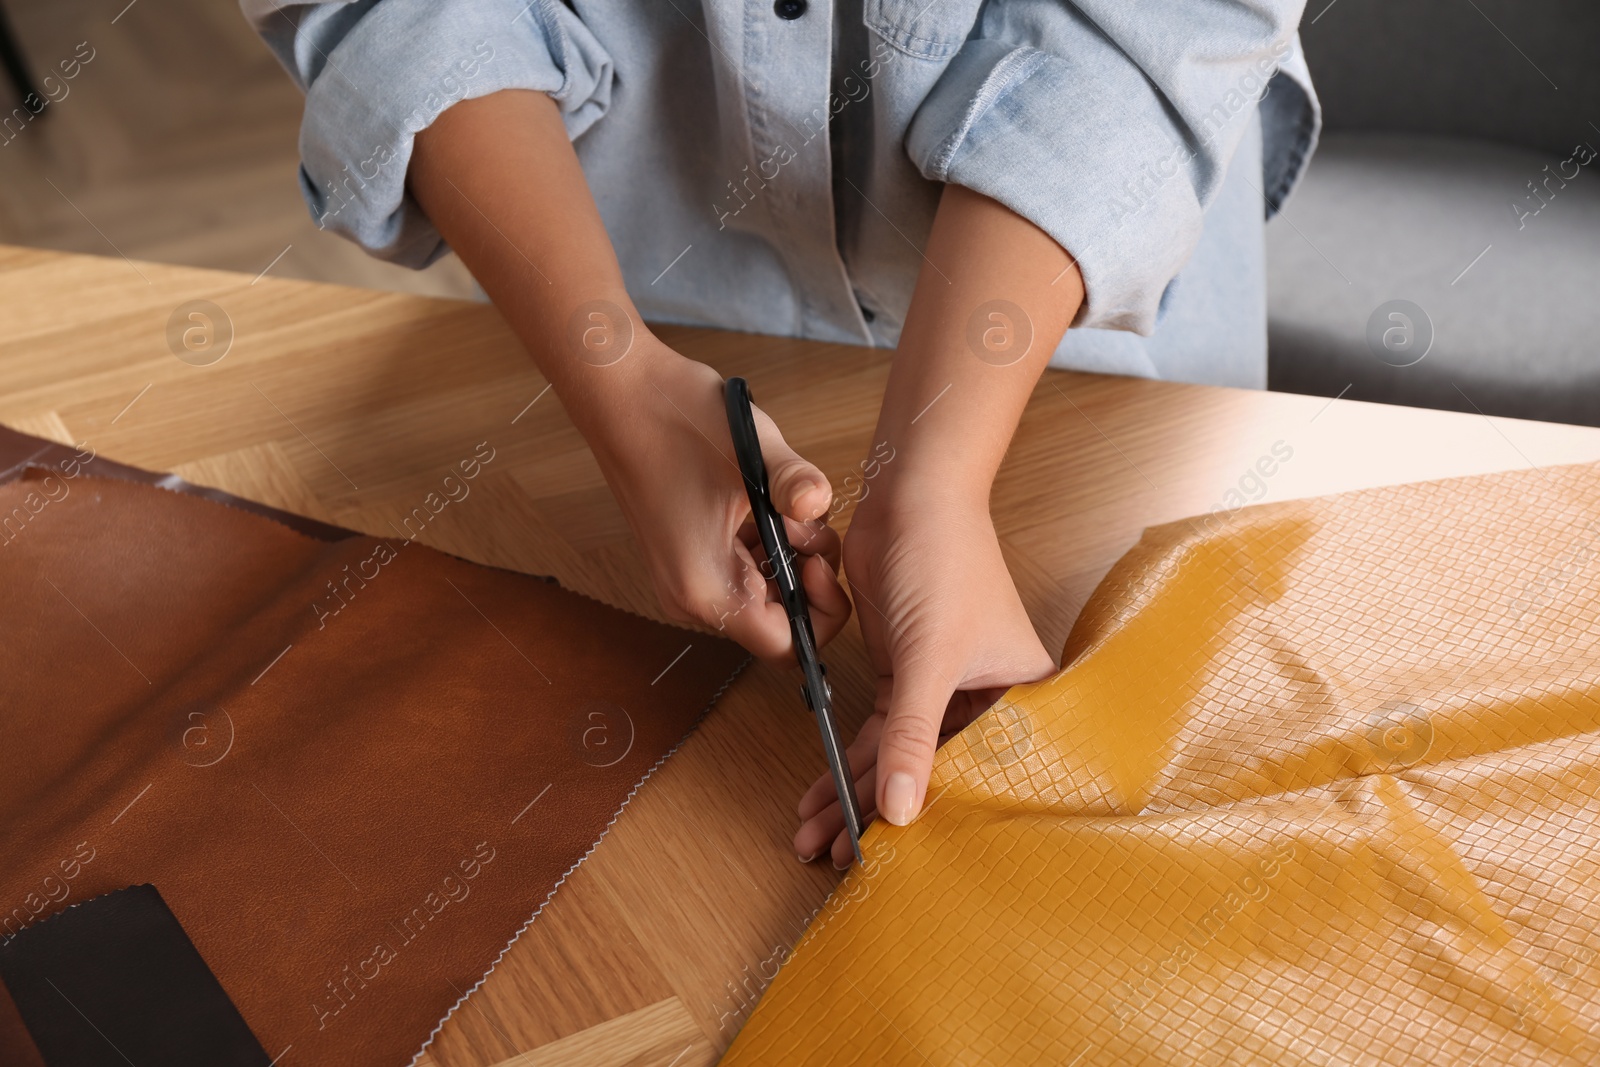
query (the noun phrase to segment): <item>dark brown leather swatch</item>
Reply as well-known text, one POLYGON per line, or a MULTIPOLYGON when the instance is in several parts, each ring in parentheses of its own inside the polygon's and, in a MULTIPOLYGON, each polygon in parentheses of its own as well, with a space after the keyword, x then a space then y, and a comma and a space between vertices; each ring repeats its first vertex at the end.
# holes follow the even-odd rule
POLYGON ((71 906, 0 942, 0 974, 49 1067, 123 1067, 128 1063, 149 1063, 172 1067, 271 1067, 268 1057, 157 891, 149 885, 127 887, 71 906))
MULTIPOLYGON (((8 432, 0 440, 0 546, 0 938, 100 893, 137 883, 154 883, 269 1055, 290 1063, 406 1064, 599 838, 635 787, 677 745, 747 658, 735 645, 628 615, 541 578, 476 565, 397 538, 378 539, 319 524, 294 528, 277 512, 8 432)), ((0 1043, 16 1030, 9 1004, 0 1013, 0 1043)), ((16 1061, 36 1062, 19 1042, 16 1061)))
MULTIPOLYGON (((201 497, 271 518, 300 532, 320 540, 337 540, 357 536, 356 532, 236 496, 221 490, 188 482, 175 474, 150 472, 96 455, 93 449, 69 446, 21 433, 0 425, 0 484, 13 480, 31 468, 41 477, 54 474, 59 481, 69 481, 84 473, 154 486, 201 497)), ((21 528, 15 520, 26 516, 6 516, 13 519, 0 534, 5 539, 21 528)))

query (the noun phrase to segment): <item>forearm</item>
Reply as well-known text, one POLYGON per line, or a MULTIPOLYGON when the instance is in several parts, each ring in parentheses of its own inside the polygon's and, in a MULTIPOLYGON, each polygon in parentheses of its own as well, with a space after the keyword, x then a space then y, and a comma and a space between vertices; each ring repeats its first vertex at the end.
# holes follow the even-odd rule
POLYGON ((926 490, 962 494, 986 504, 988 491, 1030 394, 1083 299, 1082 282, 1073 259, 1049 235, 998 202, 959 186, 946 186, 924 254, 924 261, 890 374, 875 439, 891 442, 899 457, 892 469, 893 485, 919 495, 926 490))
POLYGON ((616 256, 554 102, 544 93, 510 89, 454 105, 418 137, 407 180, 412 194, 510 323, 592 445, 601 435, 592 433, 640 383, 640 374, 663 353, 642 341, 649 336, 626 291, 616 256), (627 357, 612 363, 605 348, 631 329, 634 343, 627 357), (617 312, 584 308, 603 301, 617 312))

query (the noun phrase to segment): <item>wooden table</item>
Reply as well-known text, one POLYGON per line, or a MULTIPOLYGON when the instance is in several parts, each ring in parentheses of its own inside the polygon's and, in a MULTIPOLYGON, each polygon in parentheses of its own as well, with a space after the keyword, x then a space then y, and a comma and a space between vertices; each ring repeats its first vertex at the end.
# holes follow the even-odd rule
MULTIPOLYGON (((487 563, 557 576, 564 585, 659 618, 632 540, 588 450, 497 313, 484 305, 0 246, 0 423, 64 442, 89 441, 99 453, 380 535, 478 441, 491 440, 499 455, 467 500, 428 526, 424 539, 440 549, 487 563), (193 333, 189 363, 168 348, 173 310, 199 299, 220 306, 233 331, 227 354, 211 365, 222 334, 193 333)), ((713 1063, 838 877, 829 866, 799 865, 790 849, 797 796, 824 768, 811 717, 798 707, 791 678, 761 667, 745 673, 680 751, 645 785, 620 821, 428 1051, 439 1067, 578 1064, 695 1067, 713 1063)), ((1091 588, 1143 528, 1244 500, 1275 500, 1437 477, 1600 459, 1600 430, 1314 398, 1050 372, 1035 392, 994 493, 994 514, 1010 568, 1046 645, 1058 648, 1091 588)), ((743 374, 794 445, 841 484, 865 455, 890 356, 886 351, 685 328, 663 328, 667 342, 727 374, 743 374)), ((827 652, 840 708, 851 732, 868 710, 870 687, 859 633, 851 626, 827 652)))

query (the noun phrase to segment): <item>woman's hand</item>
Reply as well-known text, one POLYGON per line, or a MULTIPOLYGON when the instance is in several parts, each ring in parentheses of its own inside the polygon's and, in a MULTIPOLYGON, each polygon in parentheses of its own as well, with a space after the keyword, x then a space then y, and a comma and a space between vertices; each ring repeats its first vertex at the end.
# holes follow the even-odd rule
MULTIPOLYGON (((921 810, 936 749, 943 740, 975 719, 1012 685, 1047 677, 1056 667, 1035 632, 1004 563, 985 500, 968 500, 949 492, 911 500, 903 485, 871 494, 858 510, 844 543, 845 565, 870 660, 877 677, 875 709, 847 752, 864 814, 873 812, 900 826, 910 822, 921 810)), ((848 867, 852 853, 831 776, 822 775, 799 802, 801 826, 793 841, 798 855, 807 860, 829 849, 835 867, 848 867)))
MULTIPOLYGON (((553 99, 542 92, 506 90, 454 104, 418 137, 408 173, 408 187, 511 324, 591 447, 641 547, 661 603, 672 619, 725 633, 765 660, 792 663, 792 637, 773 583, 757 569, 766 560, 752 524, 726 421, 721 378, 716 372, 677 353, 654 337, 629 299, 613 249, 553 99)), ((826 477, 787 446, 772 420, 758 410, 755 416, 774 498, 798 554, 818 641, 829 640, 849 617, 850 605, 836 579, 838 536, 820 520, 832 500, 826 477)))
MULTIPOLYGON (((642 550, 662 607, 675 621, 724 633, 767 662, 793 663, 792 634, 750 515, 745 487, 734 457, 724 404, 723 379, 711 368, 683 357, 646 332, 625 358, 639 361, 624 389, 589 392, 590 405, 583 415, 584 432, 642 550), (603 397, 602 411, 591 406, 603 397)), ((775 507, 785 516, 786 533, 800 560, 800 569, 819 643, 830 641, 849 617, 851 606, 838 581, 839 537, 823 520, 833 496, 824 473, 790 449, 770 417, 756 408, 755 417, 775 507)), ((598 378, 613 368, 585 368, 598 378)))
MULTIPOLYGON (((903 826, 922 810, 935 752, 941 737, 968 724, 1013 684, 1043 679, 1055 666, 1033 629, 1005 564, 989 514, 990 489, 1028 398, 1083 299, 1082 279, 1071 256, 1050 236, 1000 203, 958 186, 946 186, 924 253, 924 265, 900 337, 873 440, 893 448, 895 457, 858 509, 844 543, 845 565, 877 684, 875 711, 847 753, 864 808, 903 826)), ((830 848, 836 866, 845 866, 851 856, 831 778, 820 779, 801 800, 795 849, 806 860, 830 848)))

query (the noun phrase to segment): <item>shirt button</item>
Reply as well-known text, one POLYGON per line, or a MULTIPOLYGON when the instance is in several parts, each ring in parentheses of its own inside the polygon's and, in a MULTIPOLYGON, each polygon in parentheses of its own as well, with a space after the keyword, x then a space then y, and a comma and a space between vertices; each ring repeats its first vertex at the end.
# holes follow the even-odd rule
POLYGON ((775 0, 774 11, 777 16, 786 20, 796 20, 804 15, 808 6, 807 0, 775 0))

